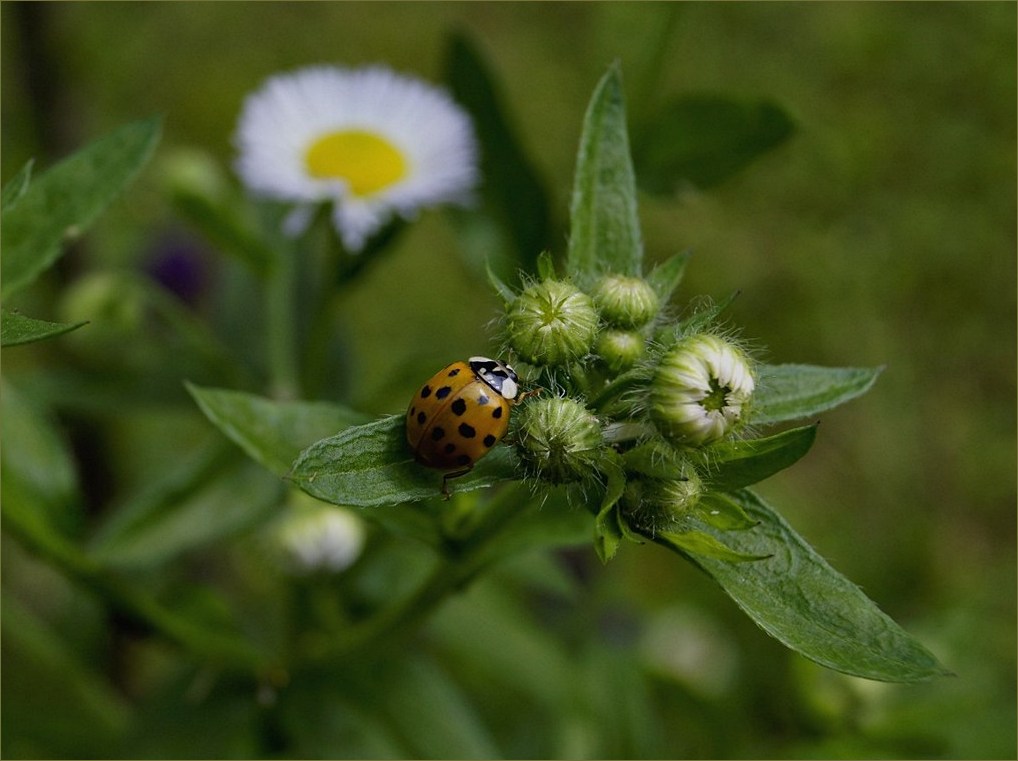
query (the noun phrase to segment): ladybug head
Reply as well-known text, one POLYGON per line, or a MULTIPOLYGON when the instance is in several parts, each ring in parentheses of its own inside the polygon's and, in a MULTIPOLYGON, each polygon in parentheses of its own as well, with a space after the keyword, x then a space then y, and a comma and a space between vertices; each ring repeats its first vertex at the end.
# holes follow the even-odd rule
POLYGON ((518 377, 511 367, 507 364, 498 360, 478 356, 469 358, 468 364, 476 375, 505 399, 512 400, 518 395, 518 377))

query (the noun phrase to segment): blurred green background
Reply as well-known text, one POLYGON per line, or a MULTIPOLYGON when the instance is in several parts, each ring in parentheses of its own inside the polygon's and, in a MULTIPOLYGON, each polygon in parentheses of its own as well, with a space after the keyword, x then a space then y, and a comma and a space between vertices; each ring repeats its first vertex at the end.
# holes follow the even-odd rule
MULTIPOLYGON (((160 196, 160 164, 180 148, 200 148, 229 165, 231 136, 243 97, 272 73, 315 63, 381 63, 438 82, 450 32, 468 33, 500 79, 503 103, 550 194, 558 225, 565 225, 580 121, 592 88, 612 60, 621 59, 631 117, 647 114, 677 93, 706 92, 772 99, 787 109, 798 125, 794 138, 718 188, 642 199, 645 242, 651 261, 688 248, 694 253, 677 301, 741 290, 730 316, 770 361, 888 368, 868 396, 822 418, 817 444, 804 460, 759 489, 821 553, 954 670, 958 677, 910 687, 866 682, 816 668, 764 635, 697 571, 655 547, 628 547, 604 569, 587 547, 563 555, 575 572, 548 586, 543 604, 555 609, 551 633, 562 644, 561 661, 516 680, 548 681, 549 705, 562 713, 555 745, 528 744, 497 723, 513 713, 482 668, 512 670, 548 631, 537 628, 508 645, 498 623, 514 619, 498 589, 526 570, 513 563, 442 608, 428 632, 480 676, 462 687, 511 756, 873 757, 1012 758, 1016 755, 1015 371, 1016 279, 1016 7, 1014 3, 80 3, 2 4, 2 178, 5 182, 33 155, 39 168, 128 121, 161 112, 167 120, 156 162, 49 278, 14 303, 39 318, 58 320, 59 290, 91 270, 141 267, 166 245, 198 245, 160 196), (619 713, 618 737, 589 718, 619 713), (667 45, 659 53, 646 41, 663 32, 667 45)), ((178 683, 167 684, 166 654, 156 648, 126 662, 108 656, 112 643, 94 603, 4 538, 4 598, 35 622, 3 640, 3 756, 87 756, 124 751, 137 756, 250 756, 264 752, 239 705, 209 715, 178 683), (134 745, 106 746, 62 675, 92 661, 128 669, 105 668, 112 714, 132 728, 134 745), (73 664, 46 663, 50 637, 70 642, 73 664)), ((346 341, 348 376, 336 379, 338 396, 373 414, 400 410, 424 368, 492 349, 488 327, 498 305, 477 272, 463 265, 448 218, 431 211, 350 290, 336 326, 346 341)), ((103 442, 116 457, 88 504, 115 498, 165 468, 168 453, 185 452, 210 436, 208 425, 183 392, 102 427, 103 442)), ((16 382, 33 379, 60 360, 59 350, 43 345, 4 352, 4 374, 16 382)), ((344 755, 341 731, 278 751, 300 757, 344 755)), ((92 424, 87 399, 57 405, 68 427, 92 424)))

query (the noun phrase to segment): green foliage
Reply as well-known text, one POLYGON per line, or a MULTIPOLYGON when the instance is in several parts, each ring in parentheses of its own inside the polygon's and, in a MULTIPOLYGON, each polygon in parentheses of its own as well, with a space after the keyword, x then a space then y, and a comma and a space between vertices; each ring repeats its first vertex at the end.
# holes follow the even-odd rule
POLYGON ((69 332, 87 323, 81 322, 71 324, 50 322, 26 317, 18 313, 14 313, 3 310, 0 314, 0 346, 13 346, 51 338, 69 332))
POLYGON ((98 216, 124 189, 150 157, 159 138, 161 127, 161 119, 149 119, 128 125, 87 147, 44 173, 29 184, 28 167, 13 180, 14 186, 10 192, 5 188, 3 229, 0 233, 0 245, 4 253, 0 275, 3 284, 0 293, 6 298, 29 284, 58 258, 66 241, 80 236, 98 216))
MULTIPOLYGON (((721 585, 728 595, 763 629, 789 647, 828 668, 871 679, 905 682, 925 680, 948 673, 931 653, 892 621, 855 585, 831 568, 768 504, 749 491, 735 491, 731 495, 755 522, 752 530, 724 534, 725 542, 740 553, 764 558, 757 562, 734 565, 710 554, 675 545, 674 539, 663 534, 653 540, 683 553, 721 585)), ((720 534, 705 523, 700 530, 716 538, 720 534)))
POLYGON ((585 116, 577 160, 570 214, 570 234, 567 255, 567 269, 569 276, 587 284, 604 272, 640 276, 644 254, 637 209, 635 179, 630 155, 626 115, 620 68, 616 65, 601 80, 592 97, 585 116))
POLYGON ((770 101, 741 101, 714 94, 686 95, 676 99, 660 110, 650 124, 637 134, 635 158, 640 186, 651 192, 665 194, 673 192, 684 183, 690 183, 702 189, 714 187, 739 172, 754 160, 777 147, 790 138, 794 130, 793 122, 781 106, 770 101))
MULTIPOLYGON (((341 250, 324 208, 296 239, 280 231, 290 208, 248 198, 224 167, 224 124, 262 67, 216 52, 216 80, 193 76, 211 49, 169 4, 126 9, 5 4, 5 182, 3 189, 2 421, 4 757, 719 757, 1006 757, 1014 751, 1014 581, 1012 485, 999 475, 1013 468, 1013 376, 998 334, 1014 304, 995 260, 1014 192, 998 180, 1013 168, 1013 113, 998 124, 987 103, 1013 101, 1014 76, 990 72, 1015 13, 1000 6, 893 9, 606 4, 557 8, 380 5, 364 30, 419 29, 420 35, 364 34, 365 50, 414 70, 437 19, 461 22, 447 47, 441 76, 475 122, 485 180, 474 207, 420 223, 394 222, 355 256, 341 250), (509 436, 442 495, 443 473, 417 464, 404 438, 404 398, 441 361, 483 352, 486 328, 535 396, 521 399, 509 436), (647 412, 654 369, 668 345, 699 333, 730 340, 752 357, 800 356, 883 368, 751 363, 756 382, 743 425, 703 447, 667 440, 647 412), (487 313, 538 280, 577 290, 601 309, 597 338, 621 331, 636 349, 614 365, 600 339, 555 363, 508 353, 510 326, 487 313), (41 54, 18 34, 60 20, 59 57, 75 64, 71 84, 101 97, 82 101, 52 78, 55 100, 26 103, 17 75, 41 54), (66 153, 23 133, 44 125, 50 140, 132 119, 139 110, 170 114, 156 180, 124 194, 154 152, 160 120, 131 123, 46 170, 24 152, 66 153), (300 560, 289 529, 322 519, 305 554, 343 551, 335 517, 362 527, 353 562, 340 571, 300 560), (202 265, 197 293, 178 290, 161 265, 166 233, 202 265), (605 274, 635 277, 653 293, 634 317, 616 293, 595 295, 605 274), (162 69, 141 25, 180 29, 172 52, 191 65, 162 69), (598 85, 580 124, 592 70, 564 48, 578 40, 600 61, 622 56, 598 85), (522 457, 527 434, 549 432, 535 402, 555 402, 557 433, 522 457), (777 508, 913 633, 899 626, 792 528, 777 508), (732 338, 734 313, 775 349, 732 338), (125 27, 151 55, 123 62, 125 27), (740 289, 741 298, 691 298, 680 290, 740 289), (944 49, 953 50, 951 78, 933 78, 944 49), (563 183, 580 132, 574 186, 563 183), (789 79, 805 56, 819 74, 789 79), (569 232, 557 225, 557 207, 572 207, 569 232), (925 125, 904 137, 902 114, 925 125)), ((254 38, 271 25, 323 61, 336 53, 293 30, 350 23, 357 9, 313 3, 296 15, 209 5, 195 19, 254 38)))

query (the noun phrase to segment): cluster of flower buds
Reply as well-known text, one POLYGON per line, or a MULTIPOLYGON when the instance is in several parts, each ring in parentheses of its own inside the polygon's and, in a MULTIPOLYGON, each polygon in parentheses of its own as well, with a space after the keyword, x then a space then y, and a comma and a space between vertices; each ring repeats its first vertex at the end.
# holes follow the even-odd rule
POLYGON ((546 270, 542 279, 530 283, 509 301, 502 324, 505 347, 519 360, 524 380, 548 392, 526 403, 514 417, 516 450, 530 478, 553 484, 604 481, 604 472, 612 467, 625 473, 625 486, 618 504, 632 525, 645 533, 664 528, 696 508, 703 486, 699 470, 705 461, 699 450, 738 435, 745 425, 755 385, 753 362, 741 346, 704 319, 676 320, 662 307, 669 294, 659 292, 648 280, 630 275, 608 274, 586 287, 556 277, 546 270))

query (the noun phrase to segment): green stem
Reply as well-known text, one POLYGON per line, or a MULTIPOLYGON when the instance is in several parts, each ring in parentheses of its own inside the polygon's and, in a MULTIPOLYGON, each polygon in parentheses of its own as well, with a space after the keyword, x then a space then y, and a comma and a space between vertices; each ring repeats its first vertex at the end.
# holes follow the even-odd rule
POLYGON ((267 349, 271 380, 271 397, 280 400, 299 399, 301 392, 298 367, 298 356, 296 335, 297 321, 295 299, 298 251, 293 247, 281 251, 269 273, 266 298, 267 320, 267 349))
POLYGON ((327 644, 307 654, 306 665, 312 665, 329 660, 361 660, 373 652, 384 652, 399 640, 413 634, 440 604, 450 596, 464 587, 494 557, 490 551, 494 541, 498 538, 506 524, 520 514, 519 505, 519 488, 514 486, 504 490, 490 502, 484 515, 466 538, 452 546, 452 552, 442 558, 422 584, 410 595, 353 628, 344 638, 327 644))
POLYGON ((5 509, 3 515, 3 527, 17 537, 24 546, 54 567, 74 582, 91 590, 107 603, 131 619, 142 623, 196 655, 212 659, 226 665, 262 673, 269 671, 269 659, 240 636, 206 629, 166 608, 138 587, 103 568, 101 564, 42 523, 32 518, 28 511, 5 509))

